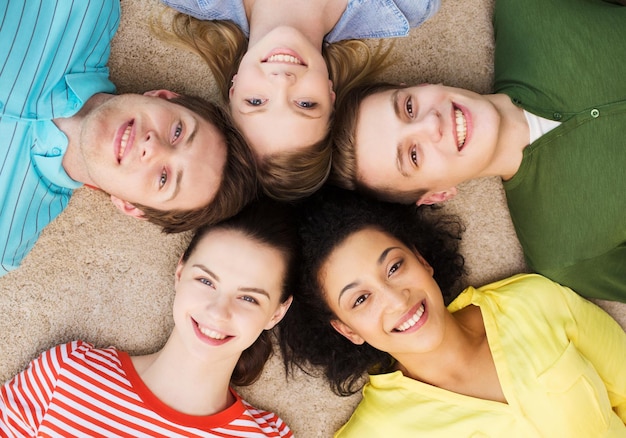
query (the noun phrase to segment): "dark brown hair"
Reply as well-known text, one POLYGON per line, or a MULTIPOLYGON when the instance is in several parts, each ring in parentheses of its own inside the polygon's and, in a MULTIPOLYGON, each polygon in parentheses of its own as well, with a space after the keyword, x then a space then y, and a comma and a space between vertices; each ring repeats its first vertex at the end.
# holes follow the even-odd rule
POLYGON ((299 205, 299 230, 301 242, 300 282, 290 309, 281 326, 280 344, 286 369, 291 372, 294 366, 307 372, 311 370, 310 365, 321 367, 333 390, 340 395, 348 395, 360 390, 364 372, 389 372, 394 362, 392 356, 386 352, 378 350, 368 344, 356 345, 337 332, 331 325, 331 321, 337 318, 326 302, 325 293, 320 280, 320 269, 336 247, 357 231, 369 228, 379 230, 399 240, 409 248, 415 248, 434 269, 434 277, 440 287, 446 303, 450 302, 458 291, 464 270, 464 261, 458 250, 463 227, 458 218, 451 216, 430 217, 423 208, 379 201, 350 191, 328 186, 323 188, 299 205))
MULTIPOLYGON (((289 204, 276 202, 269 199, 263 199, 252 203, 239 213, 233 217, 216 225, 201 227, 195 234, 182 257, 182 263, 186 262, 194 251, 201 240, 212 231, 219 229, 239 231, 254 241, 277 250, 283 255, 285 262, 285 269, 280 300, 283 304, 292 294, 296 287, 297 275, 296 268, 299 264, 299 241, 296 224, 292 208, 289 204)), ((254 343, 242 352, 231 377, 231 383, 240 386, 250 385, 258 379, 266 362, 273 353, 273 331, 264 330, 254 343)))

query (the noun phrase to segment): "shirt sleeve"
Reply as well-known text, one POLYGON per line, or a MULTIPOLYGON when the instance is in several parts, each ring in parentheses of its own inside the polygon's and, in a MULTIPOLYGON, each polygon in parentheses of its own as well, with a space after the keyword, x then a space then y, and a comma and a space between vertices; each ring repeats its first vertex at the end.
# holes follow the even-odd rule
POLYGON ((572 317, 566 328, 567 334, 580 353, 592 364, 605 384, 611 405, 622 421, 626 424, 626 334, 623 328, 608 314, 598 306, 588 301, 564 287, 560 287, 572 317))
POLYGON ((38 429, 50 403, 53 395, 58 377, 63 365, 67 358, 79 343, 73 343, 59 345, 43 353, 36 359, 31 362, 26 369, 3 385, 0 391, 0 436, 37 436, 38 429))

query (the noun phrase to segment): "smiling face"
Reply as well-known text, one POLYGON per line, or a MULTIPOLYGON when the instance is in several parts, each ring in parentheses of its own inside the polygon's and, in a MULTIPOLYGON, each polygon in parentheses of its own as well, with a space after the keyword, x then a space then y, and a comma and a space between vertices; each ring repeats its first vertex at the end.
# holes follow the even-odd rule
POLYGON ((282 253, 271 247, 251 239, 239 231, 218 228, 207 233, 198 244, 186 262, 178 264, 175 281, 176 295, 173 308, 175 327, 174 331, 189 350, 199 357, 211 359, 218 357, 228 357, 235 359, 256 340, 262 331, 271 328, 281 320, 290 304, 290 299, 281 304, 282 286, 286 268, 285 259, 282 253))
POLYGON ((190 110, 156 95, 125 94, 113 97, 89 113, 82 125, 80 140, 80 148, 89 177, 94 185, 116 198, 162 210, 192 210, 209 204, 219 187, 226 158, 226 147, 223 135, 216 127, 190 110))
POLYGON ((248 50, 241 62, 230 92, 230 109, 235 122, 258 157, 283 151, 290 151, 319 142, 324 138, 327 132, 335 98, 327 67, 319 48, 315 47, 300 33, 294 29, 278 27, 270 32, 248 50))
POLYGON ((405 354, 430 352, 440 346, 445 333, 445 321, 450 315, 443 303, 441 291, 432 276, 433 270, 422 257, 388 234, 375 229, 367 228, 352 234, 333 250, 321 267, 319 280, 329 306, 338 319, 332 322, 336 330, 356 344, 367 343, 377 349, 388 353, 400 361, 405 354))
POLYGON ((445 200, 456 185, 471 179, 495 174, 491 168, 498 144, 500 114, 488 97, 467 90, 436 85, 424 85, 376 93, 364 99, 360 107, 355 136, 355 150, 357 166, 357 180, 371 189, 390 192, 427 192, 421 199, 413 199, 422 203, 438 202, 445 200))

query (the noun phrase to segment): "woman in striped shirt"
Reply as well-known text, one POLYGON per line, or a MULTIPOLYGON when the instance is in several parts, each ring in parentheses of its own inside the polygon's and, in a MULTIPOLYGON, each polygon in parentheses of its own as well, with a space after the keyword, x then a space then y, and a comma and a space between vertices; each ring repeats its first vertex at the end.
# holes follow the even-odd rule
POLYGON ((60 345, 44 353, 30 364, 28 368, 3 386, 0 393, 0 436, 158 436, 211 437, 215 436, 292 437, 290 429, 276 414, 255 408, 239 397, 230 384, 249 385, 257 379, 272 351, 270 331, 282 318, 291 303, 291 268, 296 259, 297 237, 287 207, 263 202, 252 205, 230 220, 197 232, 178 264, 175 274, 175 296, 173 306, 174 328, 164 347, 155 353, 143 356, 133 356, 113 348, 100 349, 81 341, 60 345))

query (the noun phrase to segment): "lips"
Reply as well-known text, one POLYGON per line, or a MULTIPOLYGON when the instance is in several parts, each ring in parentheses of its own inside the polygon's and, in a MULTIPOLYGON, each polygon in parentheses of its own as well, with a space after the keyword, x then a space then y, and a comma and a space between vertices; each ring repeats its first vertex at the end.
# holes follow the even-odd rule
POLYGON ((125 125, 121 127, 118 132, 119 142, 116 148, 116 156, 118 163, 121 163, 122 159, 128 152, 132 148, 132 144, 134 139, 134 120, 132 120, 125 125))
POLYGON ((455 105, 453 105, 454 121, 455 131, 455 135, 457 142, 457 150, 460 151, 464 148, 467 138, 467 120, 463 111, 463 110, 455 105))
POLYGON ((229 335, 210 327, 202 325, 192 318, 192 324, 195 332, 197 336, 201 341, 205 343, 213 346, 217 346, 222 345, 234 338, 233 336, 229 335))
POLYGON ((263 63, 277 63, 297 65, 307 66, 307 65, 299 54, 294 51, 290 49, 282 48, 274 49, 264 58, 262 60, 263 63))
POLYGON ((397 325, 393 330, 395 332, 405 332, 413 328, 417 329, 422 325, 424 321, 422 319, 426 310, 424 300, 414 306, 402 319, 402 322, 397 325))

